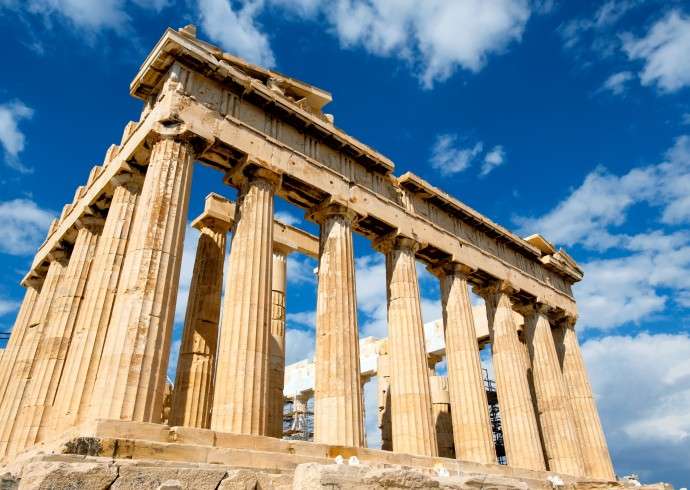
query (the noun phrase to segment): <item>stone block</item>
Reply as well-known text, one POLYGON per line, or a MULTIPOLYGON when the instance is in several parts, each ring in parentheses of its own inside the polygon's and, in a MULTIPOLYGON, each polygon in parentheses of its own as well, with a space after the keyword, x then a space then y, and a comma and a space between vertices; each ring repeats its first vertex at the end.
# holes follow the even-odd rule
POLYGON ((227 473, 224 469, 215 470, 211 469, 147 466, 139 465, 120 466, 119 476, 110 488, 125 490, 135 490, 163 488, 170 489, 177 488, 195 490, 212 490, 216 489, 227 473), (170 486, 174 480, 178 486, 170 486))
POLYGON ((258 481, 256 472, 245 469, 229 470, 226 477, 222 481, 218 487, 218 490, 256 490, 258 481))
POLYGON ((57 462, 37 461, 24 466, 18 488, 21 490, 26 489, 36 490, 43 489, 49 490, 58 489, 78 489, 87 488, 91 490, 108 489, 118 476, 118 471, 116 466, 112 464, 80 462, 71 463, 67 462, 57 462))
POLYGON ((188 444, 207 446, 213 446, 215 442, 215 435, 214 431, 207 429, 203 429, 188 427, 178 427, 180 426, 170 428, 169 437, 170 442, 188 444))
POLYGON ((293 487, 302 490, 317 490, 335 488, 345 490, 355 489, 374 490, 388 488, 423 489, 440 488, 439 482, 421 472, 403 468, 386 468, 362 466, 334 465, 324 465, 310 463, 300 465, 296 468, 294 476, 293 487))

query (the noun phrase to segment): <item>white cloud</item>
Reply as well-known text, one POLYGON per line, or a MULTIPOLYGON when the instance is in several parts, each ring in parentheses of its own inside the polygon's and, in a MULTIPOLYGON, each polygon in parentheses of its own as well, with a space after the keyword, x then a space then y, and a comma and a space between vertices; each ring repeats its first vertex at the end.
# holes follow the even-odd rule
POLYGON ((272 68, 275 64, 275 58, 270 46, 267 34, 261 30, 257 17, 264 5, 263 0, 245 0, 236 7, 228 0, 199 0, 197 5, 199 18, 202 27, 212 40, 219 43, 222 48, 253 63, 272 68))
POLYGON ((480 176, 485 176, 487 175, 496 168, 502 165, 505 161, 505 151, 501 145, 497 145, 492 148, 484 157, 484 161, 481 168, 480 176))
POLYGON ((130 19, 126 13, 124 0, 101 0, 97 1, 87 0, 6 0, 0 3, 0 7, 8 7, 14 10, 21 10, 29 14, 42 16, 47 19, 53 17, 66 20, 78 28, 93 32, 103 29, 123 30, 128 24, 130 19))
POLYGON ((14 312, 19 308, 19 303, 13 300, 6 299, 4 298, 0 298, 0 317, 14 312))
POLYGON ((178 293, 176 302, 175 319, 175 323, 179 324, 184 322, 189 291, 191 284, 192 277, 197 246, 199 238, 199 231, 187 224, 184 242, 181 269, 180 273, 178 293))
POLYGON ((285 361, 287 365, 306 359, 311 359, 314 355, 315 343, 314 330, 309 330, 287 328, 285 333, 286 359, 285 361))
POLYGON ((477 156, 483 151, 483 143, 479 142, 475 144, 471 147, 465 148, 458 146, 458 139, 457 135, 447 134, 442 134, 437 137, 432 149, 430 160, 431 166, 443 175, 452 175, 466 170, 477 156))
POLYGON ((597 258, 593 257, 581 264, 585 273, 585 280, 574 288, 581 312, 581 323, 583 327, 610 329, 629 323, 638 323, 655 315, 664 315, 668 307, 674 305, 683 307, 690 297, 690 234, 683 231, 673 231, 672 227, 690 223, 690 137, 682 135, 666 153, 662 162, 645 167, 634 168, 622 176, 613 175, 600 168, 589 174, 582 184, 551 211, 538 218, 515 218, 523 234, 541 233, 551 240, 564 245, 579 245, 591 251, 604 252, 614 249, 616 254, 597 258), (631 235, 620 230, 628 223, 632 206, 643 204, 657 213, 655 228, 631 235))
POLYGON ((504 51, 509 44, 521 39, 526 23, 531 13, 529 3, 525 0, 466 0, 450 2, 439 0, 420 2, 411 0, 336 0, 327 11, 327 17, 333 26, 341 43, 346 47, 359 46, 378 56, 394 56, 420 66, 420 79, 426 88, 433 86, 434 82, 446 80, 459 68, 478 73, 485 64, 489 55, 504 51))
POLYGON ((15 199, 8 201, 0 202, 0 228, 3 233, 3 238, 0 242, 0 252, 12 255, 29 255, 34 253, 43 240, 52 220, 55 216, 52 211, 40 208, 35 202, 27 199, 15 199))
POLYGON ((619 245, 625 236, 609 234, 610 228, 622 225, 626 222, 627 213, 633 204, 645 203, 661 209, 660 222, 667 224, 684 224, 690 222, 690 195, 687 191, 690 187, 690 135, 677 138, 673 146, 666 152, 665 158, 660 164, 634 168, 622 176, 613 175, 600 167, 589 174, 581 185, 551 211, 538 218, 515 217, 523 233, 541 233, 551 240, 564 245, 579 243, 589 248, 603 250, 619 245))
POLYGON ((287 278, 288 284, 300 285, 311 284, 316 284, 317 282, 315 271, 318 262, 312 258, 295 254, 290 254, 287 258, 287 278))
POLYGON ((581 47, 589 39, 588 35, 593 34, 589 47, 598 54, 604 57, 611 54, 619 43, 618 38, 609 36, 607 31, 636 6, 640 4, 640 0, 609 0, 600 6, 591 17, 581 17, 570 20, 559 27, 559 32, 563 40, 566 49, 573 49, 581 47))
POLYGON ((602 87, 603 90, 607 90, 615 95, 619 95, 623 94, 626 89, 626 85, 633 77, 632 73, 628 71, 623 71, 621 72, 615 73, 608 77, 604 83, 602 87))
POLYGON ((274 218, 279 221, 287 225, 294 226, 298 225, 303 221, 300 217, 293 214, 287 211, 276 211, 274 214, 274 218))
POLYGON ((643 62, 644 66, 640 74, 641 84, 646 85, 655 85, 663 92, 674 92, 690 84, 690 58, 687 53, 690 49, 690 18, 677 10, 672 10, 664 17, 653 24, 645 36, 641 38, 636 38, 629 34, 623 36, 623 48, 631 60, 638 60, 643 62))
POLYGON ((690 452, 690 339, 687 334, 653 334, 644 333, 634 336, 610 336, 585 342, 582 347, 615 466, 618 474, 637 473, 646 481, 672 480, 676 484, 687 483, 690 472, 690 461, 687 457, 690 452))
POLYGON ((302 312, 287 313, 286 318, 288 325, 300 325, 311 329, 315 329, 316 315, 316 311, 304 311, 302 312))
POLYGON ((179 359, 180 349, 182 340, 178 339, 173 341, 171 345, 171 349, 169 357, 167 373, 168 378, 174 382, 175 384, 176 380, 176 374, 177 366, 179 359))
POLYGON ((356 258, 356 266, 355 270, 356 282, 357 303, 359 311, 364 314, 365 320, 360 327, 360 337, 373 336, 379 338, 387 338, 387 310, 385 258, 383 254, 375 254, 356 258))
POLYGON ((33 170, 23 165, 19 159, 19 153, 24 150, 26 138, 23 132, 19 128, 19 122, 23 120, 30 119, 33 115, 34 111, 19 100, 14 100, 0 105, 0 145, 2 145, 7 165, 23 173, 29 173, 33 170))

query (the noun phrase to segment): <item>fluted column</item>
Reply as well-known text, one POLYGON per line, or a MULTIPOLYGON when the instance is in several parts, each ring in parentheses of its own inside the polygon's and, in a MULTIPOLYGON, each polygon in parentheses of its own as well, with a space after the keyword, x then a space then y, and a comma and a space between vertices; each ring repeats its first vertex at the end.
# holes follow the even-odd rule
POLYGON ((490 287, 477 291, 485 298, 488 322, 492 345, 493 364, 496 377, 496 386, 507 459, 509 466, 535 470, 545 470, 545 465, 536 416, 533 404, 525 366, 525 356, 524 349, 518 337, 517 326, 514 319, 511 301, 508 293, 511 289, 504 283, 498 283, 490 287))
POLYGON ((583 462, 577 438, 567 391, 560 367, 549 320, 546 315, 547 311, 545 306, 539 304, 525 311, 525 335, 530 356, 536 403, 546 457, 547 468, 552 471, 583 477, 583 462))
POLYGON ((573 319, 566 319, 559 327, 554 330, 555 343, 574 419, 574 423, 583 459, 585 476, 610 480, 615 480, 615 474, 601 423, 575 330, 573 319))
MULTIPOLYGON (((36 325, 32 323, 32 318, 36 318, 35 313, 41 306, 40 293, 42 286, 41 282, 35 281, 28 285, 23 302, 15 322, 11 337, 3 357, 4 366, 2 383, 0 387, 2 394, 0 401, 0 457, 5 454, 7 444, 20 402, 26 377, 27 355, 29 346, 35 343, 37 330, 36 325)), ((34 359, 30 357, 30 362, 34 359)))
POLYGON ((141 175, 123 174, 115 177, 113 195, 103 229, 97 245, 83 300, 78 314, 58 390, 53 414, 57 433, 85 421, 91 405, 91 397, 115 298, 135 208, 141 187, 142 179, 141 175))
POLYGON ((392 451, 391 417, 390 382, 390 362, 388 353, 387 340, 383 340, 380 345, 377 362, 378 404, 378 426, 381 432, 382 443, 381 448, 383 450, 392 451))
POLYGON ((433 270, 440 278, 441 286, 447 362, 448 366, 448 389, 450 398, 455 454, 458 459, 488 464, 497 462, 489 416, 487 396, 484 384, 479 351, 467 280, 468 269, 460 264, 449 264, 433 270))
POLYGON ((210 424, 213 390, 213 371, 217 344, 223 272, 227 234, 231 226, 231 221, 203 215, 192 224, 200 231, 189 292, 185 320, 178 361, 169 422, 170 426, 184 426, 202 428, 209 428, 210 424))
POLYGON ((13 382, 8 385, 0 412, 0 455, 4 456, 10 451, 10 445, 16 446, 16 439, 19 434, 19 412, 24 403, 24 399, 27 394, 27 385, 31 377, 32 368, 39 344, 47 328, 47 321, 51 307, 57 299, 57 291, 67 266, 67 255, 63 250, 52 252, 49 258, 50 264, 34 308, 30 316, 28 328, 17 356, 17 362, 12 374, 13 382))
POLYGON ((283 432, 283 408, 284 402, 283 397, 285 362, 285 308, 287 261, 288 249, 274 244, 272 263, 271 323, 269 342, 269 387, 268 416, 268 435, 273 437, 282 438, 283 432))
POLYGON ((95 418, 158 422, 161 416, 179 278, 192 172, 193 152, 191 144, 174 134, 176 128, 165 130, 160 128, 161 137, 153 146, 144 182, 135 213, 111 319, 104 345, 92 398, 91 416, 95 418))
POLYGON ((13 373, 19 352, 23 343, 29 327, 29 321, 39 295, 40 284, 27 284, 24 297, 16 318, 10 337, 3 353, 0 371, 0 407, 9 386, 14 383, 7 383, 11 379, 16 379, 13 373))
POLYGON ((451 405, 448 388, 448 378, 444 376, 430 375, 430 383, 432 403, 432 415, 434 423, 438 445, 438 456, 448 458, 456 458, 456 451, 454 445, 454 427, 451 419, 452 415, 451 405))
POLYGON ((20 450, 44 439, 50 429, 49 411, 53 405, 62 370, 70 343, 77 316, 83 297, 86 283, 97 242, 103 225, 102 218, 85 217, 80 219, 77 235, 68 265, 56 291, 56 297, 50 308, 42 338, 39 343, 31 372, 31 381, 27 384, 26 393, 19 415, 18 430, 15 437, 16 449, 20 450))
POLYGON ((404 237, 392 237, 378 240, 374 245, 386 255, 388 314, 388 345, 391 375, 390 384, 392 440, 394 452, 428 456, 437 456, 437 439, 432 417, 432 409, 425 342, 421 310, 420 297, 415 258, 415 241, 404 237))
POLYGON ((216 373, 211 428, 218 431, 257 435, 267 435, 268 410, 269 342, 271 303, 273 222, 273 198, 278 176, 260 169, 243 183, 239 200, 239 208, 231 245, 224 297, 216 373))
POLYGON ((359 347, 355 285, 354 256, 352 238, 352 222, 355 217, 354 213, 339 204, 328 204, 311 215, 321 226, 316 326, 314 426, 314 441, 320 443, 360 447, 364 444, 361 384, 360 380, 359 347))

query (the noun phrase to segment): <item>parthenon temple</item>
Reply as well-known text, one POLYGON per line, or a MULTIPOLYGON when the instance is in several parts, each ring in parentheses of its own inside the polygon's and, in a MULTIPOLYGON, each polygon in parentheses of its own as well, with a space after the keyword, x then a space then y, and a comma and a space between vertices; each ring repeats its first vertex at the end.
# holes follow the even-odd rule
POLYGON ((151 488, 213 488, 229 478, 259 478, 254 486, 226 488, 376 488, 371 472, 409 471, 423 480, 417 488, 467 488, 450 484, 475 475, 520 483, 516 488, 616 488, 617 482, 576 333, 577 307, 571 287, 584 276, 567 252, 555 248, 542 236, 519 237, 411 172, 395 176, 393 161, 334 126, 333 116, 322 111, 332 96, 322 89, 249 63, 197 38, 193 25, 178 30, 168 29, 147 57, 130 85, 130 94, 144 102, 139 120, 126 124, 120 142, 109 147, 101 165, 95 166, 52 225, 21 284, 26 292, 0 363, 0 456, 9 474, 23 485, 69 473, 74 480, 102 472, 101 484, 82 488, 108 488, 139 471, 177 473, 176 483, 151 488), (305 254, 318 260, 314 359, 286 367, 287 255, 305 254), (199 233, 172 395, 165 394, 194 164, 212 167, 237 199, 209 193, 201 214, 190 223, 199 233), (385 259, 387 302, 387 339, 359 339, 353 234, 364 236, 385 259), (377 375, 383 448, 366 448, 362 383, 377 375), (442 318, 425 327, 422 319, 417 263, 426 267, 440 283, 442 318), (309 396, 314 437, 297 441, 285 427, 285 403, 304 403, 309 396), (306 220, 318 224, 318 236, 280 222, 273 214, 277 198, 303 209, 306 220), (495 378, 490 402, 480 360, 480 348, 489 345, 495 378), (498 446, 490 406, 497 407, 501 436, 498 446), (448 375, 438 377, 432 367, 445 358, 448 375), (358 485, 346 479, 361 477, 370 483, 358 485), (482 305, 473 304, 472 292, 484 300, 482 305))

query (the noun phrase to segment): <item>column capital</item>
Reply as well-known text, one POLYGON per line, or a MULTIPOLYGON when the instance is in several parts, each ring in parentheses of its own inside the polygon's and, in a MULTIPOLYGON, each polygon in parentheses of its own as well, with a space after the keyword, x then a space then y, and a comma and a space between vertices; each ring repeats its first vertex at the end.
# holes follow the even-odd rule
POLYGON ((205 200, 204 212, 192 221, 191 226, 201 231, 205 227, 215 232, 226 233, 231 229, 234 224, 235 207, 232 202, 216 193, 210 193, 205 200))
POLYGON ((328 217, 335 216, 339 216, 344 218, 351 224, 355 222, 360 216, 349 206, 347 202, 329 197, 321 203, 309 210, 307 214, 307 219, 311 220, 317 223, 322 224, 328 217))
POLYGON ((83 215, 78 218, 75 222, 75 226, 78 231, 84 228, 94 233, 100 233, 104 225, 105 220, 102 216, 94 215, 83 215))
POLYGON ((173 140, 180 143, 189 145, 194 155, 201 153, 213 143, 209 138, 201 135, 191 130, 187 124, 179 118, 178 114, 171 114, 170 116, 157 122, 153 127, 147 138, 150 145, 152 146, 159 141, 166 139, 173 140))
POLYGON ((554 308, 547 304, 537 300, 537 301, 529 303, 517 304, 513 306, 515 310, 526 318, 534 315, 539 314, 545 316, 550 317, 555 310, 554 308))
POLYGON ((58 262, 63 263, 63 265, 67 263, 69 259, 69 254, 67 250, 63 249, 55 249, 48 253, 48 258, 51 262, 55 261, 58 262))
POLYGON ((127 171, 125 172, 119 173, 112 177, 110 181, 114 187, 118 187, 122 186, 134 193, 139 193, 142 188, 144 180, 143 174, 137 169, 131 166, 127 165, 127 171))
POLYGON ((509 296, 519 291, 520 290, 511 285, 508 281, 504 280, 495 280, 485 284, 481 286, 474 287, 473 290, 476 294, 484 298, 489 295, 500 293, 508 294, 509 296))
POLYGON ((269 183, 274 191, 280 186, 282 179, 282 175, 278 172, 271 168, 270 164, 251 155, 248 155, 225 174, 224 182, 235 186, 241 188, 248 183, 259 180, 269 183))
POLYGON ((440 278, 448 276, 458 276, 467 280, 477 269, 466 265, 459 262, 448 259, 448 260, 437 261, 427 266, 427 270, 432 274, 440 278))
POLYGON ((382 253, 387 253, 393 250, 408 250, 412 253, 414 253, 422 246, 416 239, 394 232, 393 232, 386 235, 381 236, 375 239, 372 243, 374 249, 382 253))
POLYGON ((574 330, 577 322, 578 317, 574 315, 564 315, 554 321, 557 326, 565 328, 574 330))

